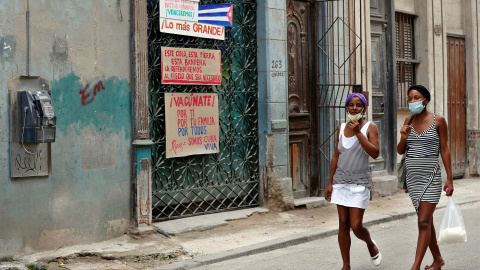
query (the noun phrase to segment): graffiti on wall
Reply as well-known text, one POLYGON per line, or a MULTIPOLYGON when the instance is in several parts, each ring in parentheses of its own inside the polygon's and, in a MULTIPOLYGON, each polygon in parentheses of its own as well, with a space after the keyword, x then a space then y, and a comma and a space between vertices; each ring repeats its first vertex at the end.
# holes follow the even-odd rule
POLYGON ((15 170, 21 173, 36 172, 41 172, 42 168, 43 159, 42 154, 42 150, 39 150, 32 153, 25 152, 23 153, 17 154, 17 155, 14 162, 15 168, 15 170))
POLYGON ((99 81, 92 89, 88 89, 90 88, 90 84, 87 84, 83 89, 79 91, 79 93, 81 96, 81 103, 84 107, 85 106, 89 104, 94 101, 95 97, 101 90, 105 90, 105 88, 102 82, 103 81, 99 81))

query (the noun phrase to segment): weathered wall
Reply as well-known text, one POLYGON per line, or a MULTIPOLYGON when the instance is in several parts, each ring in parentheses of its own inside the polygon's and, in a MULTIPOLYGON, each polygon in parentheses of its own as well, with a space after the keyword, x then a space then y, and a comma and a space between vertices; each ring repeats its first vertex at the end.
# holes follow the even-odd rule
POLYGON ((282 68, 271 68, 270 61, 280 61, 285 62, 287 52, 286 15, 286 0, 268 0, 258 1, 257 14, 258 68, 258 83, 259 99, 258 103, 259 127, 259 159, 261 170, 262 189, 264 197, 277 198, 280 202, 269 202, 275 204, 274 208, 289 208, 293 207, 292 181, 288 171, 289 165, 288 120, 287 105, 288 100, 287 75, 287 66, 283 64, 282 68), (267 152, 267 145, 271 146, 268 150, 269 154, 267 152))
POLYGON ((0 54, 0 140, 1 147, 0 158, 0 257, 7 256, 23 251, 50 249, 73 244, 104 240, 125 233, 131 219, 131 117, 130 94, 131 58, 130 2, 125 0, 80 1, 70 0, 42 0, 30 1, 31 62, 30 75, 40 76, 49 80, 57 116, 57 133, 56 142, 52 143, 52 173, 49 177, 10 179, 9 136, 7 84, 9 79, 26 74, 26 27, 25 22, 26 0, 0 1, 0 37, 3 44, 0 54))
MULTIPOLYGON (((432 91, 432 101, 429 105, 429 110, 439 113, 446 117, 448 122, 447 93, 448 80, 447 75, 447 49, 446 44, 448 35, 457 35, 465 38, 466 66, 467 123, 467 130, 478 130, 479 122, 479 84, 480 72, 478 66, 480 62, 478 48, 480 41, 478 34, 478 23, 480 16, 480 0, 444 0, 424 1, 416 0, 414 9, 417 16, 415 33, 417 58, 421 61, 417 69, 417 83, 424 85, 432 91)), ((477 174, 480 167, 479 148, 475 144, 469 146, 468 153, 469 168, 465 175, 477 174)), ((396 11, 410 11, 413 0, 395 0, 396 11)), ((397 127, 401 126, 408 112, 398 112, 397 127)), ((398 132, 398 141, 400 137, 398 132)))

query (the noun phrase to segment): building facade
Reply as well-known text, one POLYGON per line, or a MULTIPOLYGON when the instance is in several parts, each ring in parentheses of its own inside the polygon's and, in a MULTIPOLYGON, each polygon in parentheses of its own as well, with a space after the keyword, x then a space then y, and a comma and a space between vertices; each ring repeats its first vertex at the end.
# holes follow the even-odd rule
POLYGON ((80 4, 75 1, 11 1, 0 4, 0 34, 4 46, 0 54, 2 101, 0 141, 3 145, 0 184, 0 257, 76 244, 100 241, 124 234, 130 227, 149 230, 154 222, 263 205, 280 210, 293 208, 295 199, 322 196, 328 181, 330 159, 334 152, 336 127, 346 120, 344 101, 350 92, 363 92, 369 101, 367 120, 375 122, 379 128, 381 149, 379 158, 371 161, 375 191, 387 195, 396 185, 395 169, 399 156, 395 153, 399 129, 408 115, 405 92, 410 84, 423 84, 432 91, 429 110, 445 115, 450 126, 449 135, 455 173, 458 177, 478 174, 479 146, 478 140, 479 110, 478 1, 352 0, 325 1, 309 0, 200 0, 199 5, 232 4, 232 27, 225 27, 223 39, 202 38, 163 32, 161 21, 164 17, 160 0, 108 1, 90 1, 80 4), (219 130, 214 153, 167 157, 173 147, 167 143, 167 96, 210 94, 218 99, 218 115, 213 118, 219 130), (21 117, 16 94, 33 86, 50 93, 56 114, 56 140, 47 144, 21 144, 18 134, 22 126, 16 117, 21 117), (173 50, 200 50, 219 53, 220 79, 218 84, 165 84, 162 49, 173 50))
POLYGON ((26 252, 57 248, 68 245, 100 241, 124 234, 132 222, 132 189, 132 111, 131 100, 132 84, 131 21, 130 4, 126 1, 57 1, 1 1, 0 33, 2 41, 0 68, 1 122, 0 141, 2 145, 0 185, 0 258, 26 252), (22 82, 26 90, 44 90, 50 93, 56 116, 56 137, 53 143, 24 143, 19 143, 19 133, 14 134, 11 130, 22 125, 14 113, 18 110, 18 103, 13 101, 22 82))
POLYGON ((480 2, 466 0, 458 1, 450 0, 428 1, 396 1, 395 4, 397 27, 397 68, 398 114, 397 123, 398 131, 408 113, 404 94, 410 84, 422 84, 430 90, 432 95, 432 100, 429 104, 429 110, 444 115, 449 126, 449 145, 452 157, 452 170, 455 177, 478 175, 478 141, 479 105, 479 89, 478 22, 479 18, 478 7, 480 2))

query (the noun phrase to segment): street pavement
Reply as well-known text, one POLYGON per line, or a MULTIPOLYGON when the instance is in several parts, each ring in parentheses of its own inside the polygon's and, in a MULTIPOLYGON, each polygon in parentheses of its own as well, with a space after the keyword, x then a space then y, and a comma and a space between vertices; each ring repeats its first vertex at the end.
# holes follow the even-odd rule
MULTIPOLYGON (((342 268, 342 261, 336 236, 330 236, 323 239, 259 254, 252 255, 194 268, 196 270, 222 270, 227 269, 231 270, 256 269, 283 270, 297 269, 308 270, 312 269, 329 270, 342 268)), ((375 225, 369 228, 372 238, 376 241, 383 256, 382 264, 378 268, 372 265, 366 245, 352 234, 351 261, 352 269, 382 269, 401 270, 410 269, 414 260, 416 244, 418 233, 416 216, 410 216, 406 218, 375 225)), ((480 233, 480 202, 461 205, 460 209, 464 217, 468 239, 466 243, 440 245, 440 249, 446 265, 441 269, 456 269, 467 270, 480 269, 478 255, 480 251, 480 233)), ((438 228, 445 209, 441 209, 434 214, 434 221, 438 228)), ((433 260, 428 249, 421 270, 426 264, 430 265, 433 260)))
MULTIPOLYGON (((188 269, 198 267, 202 269, 226 269, 224 267, 235 269, 236 265, 243 265, 231 260, 243 258, 255 262, 265 260, 266 264, 255 269, 339 269, 340 256, 336 242, 338 219, 335 205, 328 204, 318 208, 298 208, 284 212, 273 212, 261 207, 156 223, 153 229, 142 235, 126 235, 104 242, 67 247, 52 251, 18 254, 9 262, 0 263, 0 269, 24 269, 25 263, 37 263, 45 265, 51 270, 62 269, 78 270, 99 269, 124 270, 141 269, 188 269), (281 260, 274 256, 284 257, 293 262, 305 262, 299 266, 283 263, 278 266, 267 264, 281 260), (318 253, 291 250, 287 247, 300 248, 304 245, 312 245, 308 248, 318 253), (301 256, 302 252, 317 260, 311 261, 301 256), (160 230, 168 235, 168 238, 154 230, 160 230)), ((379 269, 409 269, 393 267, 410 263, 414 251, 404 250, 413 245, 416 231, 415 212, 408 195, 400 190, 390 196, 374 195, 365 214, 364 223, 372 232, 374 238, 389 259, 379 269), (390 231, 403 237, 388 238, 390 231), (406 234, 398 232, 400 228, 409 228, 406 234), (401 256, 396 256, 398 249, 407 252, 401 256), (395 226, 396 222, 407 222, 406 224, 395 226), (405 264, 395 264, 396 259, 405 264)), ((454 197, 457 203, 466 208, 480 201, 480 178, 455 180, 455 190, 454 197)), ((366 250, 356 238, 352 238, 352 249, 359 252, 352 252, 353 269, 369 269, 370 261, 364 259, 366 250)), ((457 247, 461 248, 470 246, 478 233, 478 215, 477 220, 469 231, 469 243, 457 247)), ((447 200, 443 195, 435 215, 437 225, 447 200)), ((459 249, 459 255, 468 254, 469 250, 459 249)), ((445 269, 480 269, 480 268, 452 268, 451 264, 445 269)), ((446 252, 451 248, 455 249, 456 245, 451 245, 446 252)), ((463 261, 469 262, 466 257, 463 261)))

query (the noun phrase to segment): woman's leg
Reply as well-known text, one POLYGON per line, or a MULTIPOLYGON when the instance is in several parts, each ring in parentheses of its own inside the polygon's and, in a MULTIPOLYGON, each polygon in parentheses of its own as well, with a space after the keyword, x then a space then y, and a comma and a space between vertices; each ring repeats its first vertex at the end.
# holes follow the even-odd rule
POLYGON ((436 205, 431 203, 421 201, 419 206, 418 217, 418 228, 419 232, 416 251, 415 260, 414 264, 411 269, 414 270, 419 270, 428 246, 430 244, 432 236, 433 213, 435 209, 436 205))
POLYGON ((433 268, 438 269, 444 265, 444 261, 441 255, 437 241, 436 236, 436 234, 433 222, 433 214, 432 216, 431 235, 430 239, 429 248, 432 254, 432 256, 434 260, 430 267, 435 267, 433 268))
POLYGON ((358 238, 366 243, 371 257, 376 256, 379 252, 378 248, 376 246, 373 242, 369 233, 368 229, 363 226, 363 218, 365 210, 366 209, 354 208, 350 208, 350 221, 351 227, 353 231, 357 238, 358 238))
POLYGON ((337 205, 337 209, 339 218, 339 227, 338 240, 340 248, 342 258, 343 262, 343 266, 342 270, 351 270, 350 261, 350 249, 351 245, 350 230, 350 221, 349 208, 341 205, 337 205))

